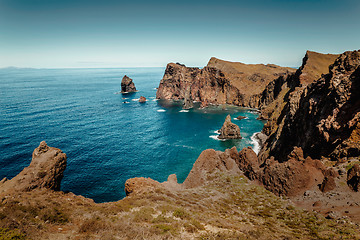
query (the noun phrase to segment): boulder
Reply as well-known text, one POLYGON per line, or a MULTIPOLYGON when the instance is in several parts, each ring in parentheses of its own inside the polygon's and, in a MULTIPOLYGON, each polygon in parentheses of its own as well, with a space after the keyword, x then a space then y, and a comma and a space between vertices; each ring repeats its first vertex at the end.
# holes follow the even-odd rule
POLYGON ((140 104, 141 103, 145 103, 146 102, 146 98, 143 96, 142 95, 139 99, 140 104))
POLYGON ((355 164, 352 168, 348 170, 347 175, 347 183, 350 188, 354 191, 358 192, 360 189, 360 168, 359 164, 355 164))
POLYGON ((0 193, 9 190, 9 189, 17 191, 30 191, 36 188, 45 188, 57 191, 59 191, 62 178, 63 178, 63 173, 66 167, 66 162, 67 158, 65 153, 63 153, 60 149, 49 147, 43 140, 38 147, 34 151, 32 155, 32 160, 29 166, 25 168, 16 176, 10 180, 5 180, 0 183, 0 193))
POLYGON ((220 134, 218 138, 221 139, 241 139, 240 130, 239 126, 231 122, 231 117, 232 116, 228 115, 221 129, 219 130, 220 134))
POLYGON ((319 185, 319 189, 323 192, 326 192, 334 190, 336 188, 336 184, 335 179, 338 175, 338 174, 333 168, 329 168, 325 171, 324 178, 323 182, 319 185))
POLYGON ((122 80, 121 83, 121 92, 124 93, 136 92, 137 91, 135 87, 135 85, 132 79, 125 75, 122 80))

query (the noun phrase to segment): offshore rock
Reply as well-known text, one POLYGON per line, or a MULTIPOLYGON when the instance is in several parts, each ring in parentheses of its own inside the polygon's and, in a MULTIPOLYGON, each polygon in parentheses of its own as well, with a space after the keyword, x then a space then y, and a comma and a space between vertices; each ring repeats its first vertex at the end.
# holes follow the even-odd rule
POLYGON ((241 139, 240 130, 239 126, 231 122, 231 117, 232 116, 228 115, 221 129, 219 130, 220 134, 218 138, 221 139, 241 139))
POLYGON ((141 103, 145 103, 146 102, 146 98, 143 96, 142 95, 139 99, 140 104, 141 103))
POLYGON ((121 83, 121 92, 124 93, 136 92, 136 88, 134 83, 133 80, 126 75, 125 75, 122 80, 121 83))
POLYGON ((45 188, 58 191, 60 190, 61 181, 63 177, 63 173, 66 167, 66 162, 67 158, 65 153, 63 153, 60 149, 49 147, 43 140, 39 146, 39 147, 35 149, 32 155, 32 160, 29 166, 25 168, 16 176, 10 180, 0 182, 0 193, 8 190, 23 191, 30 191, 36 188, 45 188))

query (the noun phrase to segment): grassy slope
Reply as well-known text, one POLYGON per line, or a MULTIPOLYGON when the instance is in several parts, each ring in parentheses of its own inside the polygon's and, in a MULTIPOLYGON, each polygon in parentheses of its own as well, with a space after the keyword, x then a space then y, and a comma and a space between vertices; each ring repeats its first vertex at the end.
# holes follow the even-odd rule
POLYGON ((8 195, 8 197, 1 196, 2 202, 0 206, 0 239, 12 239, 4 235, 9 234, 18 235, 20 239, 28 238, 33 239, 179 239, 330 239, 360 239, 359 232, 359 227, 344 220, 340 221, 329 220, 318 214, 297 209, 287 200, 278 197, 259 186, 252 184, 244 176, 232 176, 225 173, 212 173, 208 178, 209 183, 205 186, 181 191, 170 191, 163 188, 149 189, 112 203, 95 204, 91 200, 69 193, 53 192, 46 190, 37 190, 29 192, 8 195))

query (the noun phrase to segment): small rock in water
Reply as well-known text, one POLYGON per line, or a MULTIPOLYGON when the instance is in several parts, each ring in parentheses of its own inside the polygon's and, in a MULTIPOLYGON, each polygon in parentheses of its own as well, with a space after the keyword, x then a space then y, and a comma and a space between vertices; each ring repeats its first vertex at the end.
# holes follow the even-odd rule
POLYGON ((146 102, 146 98, 143 96, 142 95, 139 99, 140 104, 141 103, 145 103, 146 102))

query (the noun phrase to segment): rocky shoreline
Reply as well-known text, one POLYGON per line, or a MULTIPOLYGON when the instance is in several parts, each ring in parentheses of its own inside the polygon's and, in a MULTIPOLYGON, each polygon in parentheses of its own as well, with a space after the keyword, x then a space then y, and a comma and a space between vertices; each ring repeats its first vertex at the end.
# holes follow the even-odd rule
MULTIPOLYGON (((335 238, 360 239, 360 159, 360 50, 336 55, 307 52, 301 67, 297 70, 271 65, 251 65, 227 62, 212 58, 204 69, 188 68, 184 65, 169 63, 157 92, 157 98, 178 100, 186 98, 186 108, 191 107, 190 101, 200 101, 203 107, 212 104, 228 104, 256 108, 261 111, 261 118, 268 120, 261 132, 253 136, 259 141, 261 149, 258 155, 250 146, 239 151, 234 147, 223 152, 210 149, 204 150, 195 162, 192 169, 183 183, 178 183, 176 175, 170 175, 166 182, 161 183, 149 178, 133 178, 126 181, 125 190, 127 197, 116 202, 97 204, 90 199, 59 191, 67 158, 65 153, 42 142, 34 151, 31 164, 11 180, 5 178, 0 181, 0 230, 23 239, 27 237, 35 239, 60 239, 65 238, 110 239, 114 234, 122 238, 143 239, 174 238, 180 239, 215 238, 280 239, 300 238, 304 239, 335 238), (293 203, 307 211, 296 209, 293 203)), ((239 131, 233 129, 229 118, 223 132, 229 133, 227 125, 231 125, 229 136, 241 137, 239 131)))

